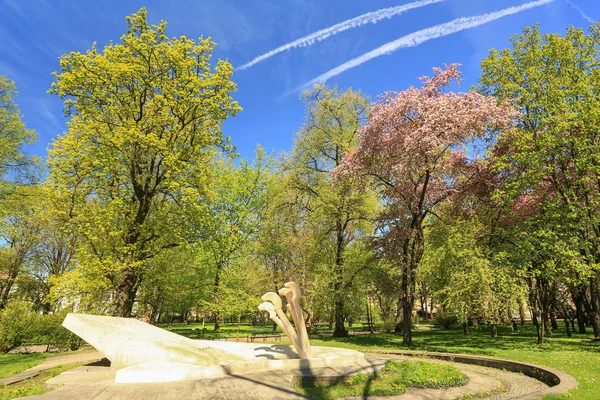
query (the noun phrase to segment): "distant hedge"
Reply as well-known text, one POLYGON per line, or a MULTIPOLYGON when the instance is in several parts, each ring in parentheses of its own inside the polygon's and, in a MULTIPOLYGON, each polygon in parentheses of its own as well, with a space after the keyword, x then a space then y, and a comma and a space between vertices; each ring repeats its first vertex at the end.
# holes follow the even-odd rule
POLYGON ((62 349, 76 349, 81 345, 81 340, 61 325, 64 318, 69 310, 63 310, 52 314, 44 315, 32 311, 30 303, 22 301, 11 301, 0 313, 0 352, 8 352, 13 349, 25 344, 43 344, 54 345, 62 349))

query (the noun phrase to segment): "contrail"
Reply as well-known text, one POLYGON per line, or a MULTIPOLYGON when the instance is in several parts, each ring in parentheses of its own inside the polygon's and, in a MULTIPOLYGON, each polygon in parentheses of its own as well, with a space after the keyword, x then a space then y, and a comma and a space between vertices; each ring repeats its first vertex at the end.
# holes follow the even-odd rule
POLYGON ((584 12, 580 7, 570 0, 565 0, 565 2, 571 6, 571 7, 577 11, 578 11, 582 18, 591 23, 592 24, 597 23, 593 19, 586 14, 584 12))
POLYGON ((431 4, 442 2, 447 0, 422 0, 409 3, 404 5, 386 8, 363 14, 357 17, 342 22, 300 38, 256 57, 248 63, 236 68, 238 70, 244 70, 279 53, 292 48, 309 46, 318 41, 324 40, 331 36, 353 28, 359 27, 366 24, 370 23, 374 24, 384 19, 392 17, 403 13, 411 9, 425 6, 431 4))
POLYGON ((414 47, 419 45, 429 40, 445 36, 468 29, 476 27, 501 18, 552 2, 553 0, 539 0, 508 8, 495 12, 488 13, 478 16, 458 18, 452 21, 411 33, 396 40, 385 44, 375 49, 334 68, 327 72, 300 86, 296 91, 316 83, 321 83, 350 69, 360 65, 370 60, 380 56, 389 54, 401 48, 414 47))

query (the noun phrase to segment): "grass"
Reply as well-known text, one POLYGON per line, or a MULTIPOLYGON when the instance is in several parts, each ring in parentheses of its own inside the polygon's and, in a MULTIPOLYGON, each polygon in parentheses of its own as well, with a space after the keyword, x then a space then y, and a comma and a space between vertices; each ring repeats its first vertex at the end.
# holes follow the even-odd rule
MULTIPOLYGON (((563 325, 541 346, 536 344, 535 328, 529 324, 520 327, 520 333, 513 333, 510 326, 499 326, 499 339, 491 338, 488 326, 470 330, 470 336, 465 337, 461 329, 419 330, 413 331, 413 345, 410 350, 418 350, 483 355, 538 364, 561 370, 574 376, 579 382, 579 387, 562 397, 544 397, 545 400, 561 398, 572 398, 584 400, 600 400, 600 343, 591 341, 592 334, 582 335, 574 334, 572 338, 566 337, 563 325)), ((402 335, 377 333, 352 336, 347 338, 326 338, 319 340, 311 340, 312 345, 317 345, 352 348, 360 350, 379 349, 409 349, 402 345, 402 335)))
POLYGON ((358 374, 345 381, 341 381, 332 385, 300 386, 296 388, 301 394, 314 399, 332 399, 355 396, 393 396, 403 394, 407 387, 428 388, 444 388, 464 385, 469 381, 458 368, 447 365, 436 364, 420 361, 387 361, 385 370, 381 373, 371 376, 363 374, 358 374))
POLYGON ((225 338, 231 338, 238 337, 243 338, 250 335, 257 330, 261 332, 272 332, 272 325, 262 326, 252 326, 248 323, 239 325, 239 330, 237 324, 221 324, 221 332, 214 332, 213 328, 214 324, 205 324, 204 331, 201 323, 173 323, 169 328, 169 324, 157 324, 160 327, 193 339, 204 339, 211 340, 225 338))
POLYGON ((47 356, 47 353, 32 353, 28 354, 0 354, 0 378, 8 377, 37 365, 44 361, 47 356))
POLYGON ((48 392, 49 390, 44 383, 47 380, 56 376, 65 371, 78 367, 80 365, 70 365, 64 366, 57 367, 41 372, 37 377, 31 378, 13 385, 0 385, 0 400, 10 400, 33 395, 39 395, 48 392))

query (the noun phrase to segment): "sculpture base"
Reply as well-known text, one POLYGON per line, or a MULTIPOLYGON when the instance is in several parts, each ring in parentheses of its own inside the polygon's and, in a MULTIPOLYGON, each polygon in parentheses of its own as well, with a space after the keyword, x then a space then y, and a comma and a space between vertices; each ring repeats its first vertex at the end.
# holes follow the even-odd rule
POLYGON ((229 342, 215 342, 212 346, 240 355, 244 355, 247 361, 222 363, 221 365, 209 366, 201 366, 180 362, 154 361, 140 364, 120 369, 116 372, 115 383, 135 383, 170 382, 208 378, 275 370, 299 370, 358 365, 364 364, 365 360, 363 353, 347 349, 323 347, 312 347, 313 359, 300 359, 291 345, 252 344, 229 342))

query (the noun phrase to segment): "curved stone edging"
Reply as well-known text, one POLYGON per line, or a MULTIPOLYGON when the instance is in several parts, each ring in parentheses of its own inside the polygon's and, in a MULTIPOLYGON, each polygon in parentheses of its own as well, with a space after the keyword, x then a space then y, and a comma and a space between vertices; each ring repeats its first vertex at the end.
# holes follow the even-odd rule
POLYGON ((398 350, 365 350, 366 353, 400 355, 417 357, 421 356, 448 361, 506 370, 512 372, 523 373, 523 374, 541 381, 549 385, 547 389, 517 397, 516 399, 523 400, 536 400, 541 398, 546 395, 559 395, 569 390, 572 390, 578 387, 578 381, 572 376, 562 371, 539 365, 489 357, 462 354, 420 351, 398 350))

